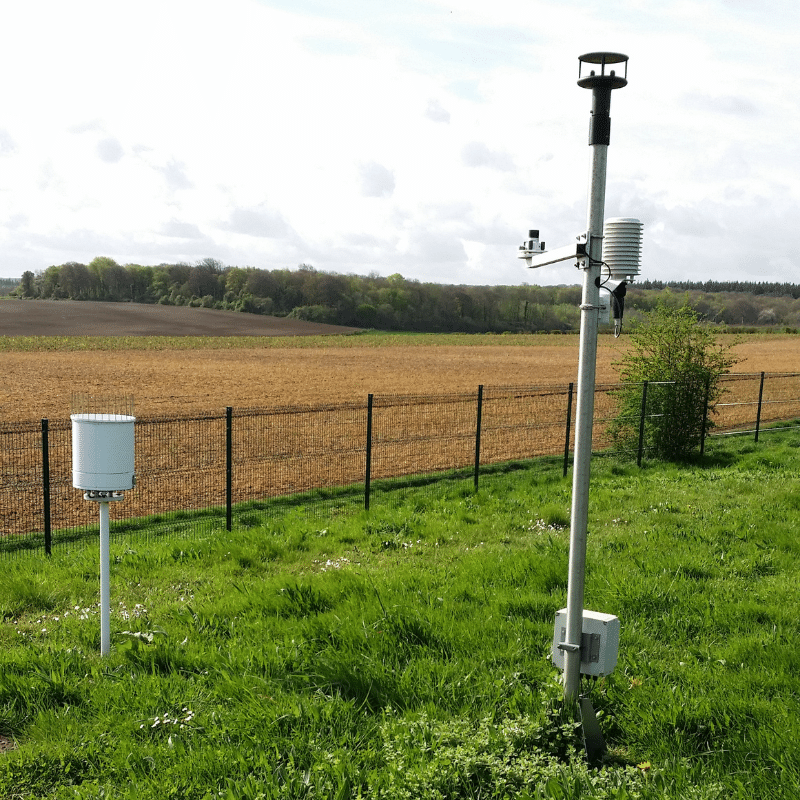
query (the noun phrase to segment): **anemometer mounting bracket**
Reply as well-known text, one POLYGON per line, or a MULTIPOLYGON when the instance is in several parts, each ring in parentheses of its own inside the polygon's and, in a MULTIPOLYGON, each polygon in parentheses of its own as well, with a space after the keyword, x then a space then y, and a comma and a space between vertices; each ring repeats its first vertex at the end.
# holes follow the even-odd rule
POLYGON ((592 236, 586 233, 578 234, 576 243, 549 251, 544 250, 544 242, 538 242, 538 230, 531 230, 528 237, 519 248, 518 257, 526 260, 528 268, 537 268, 564 261, 574 260, 578 268, 585 268, 587 259, 591 250, 591 245, 594 240, 602 240, 602 236, 592 236))

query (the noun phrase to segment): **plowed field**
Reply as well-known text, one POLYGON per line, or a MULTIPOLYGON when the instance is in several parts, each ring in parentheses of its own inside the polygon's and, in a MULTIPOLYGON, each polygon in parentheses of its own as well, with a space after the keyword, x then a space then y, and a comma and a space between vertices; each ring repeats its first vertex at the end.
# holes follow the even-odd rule
MULTIPOLYGON (((492 335, 414 336, 321 336, 312 334, 343 332, 341 328, 229 312, 128 304, 41 302, 34 304, 48 312, 52 330, 56 314, 73 323, 60 334, 104 336, 112 328, 124 337, 139 324, 137 339, 84 338, 77 343, 53 338, 47 344, 58 349, 3 350, 0 354, 0 421, 68 418, 72 393, 134 395, 137 414, 144 416, 234 408, 287 406, 364 400, 368 394, 434 394, 476 390, 478 386, 518 386, 565 385, 577 378, 578 336, 492 335), (141 337, 182 335, 189 329, 225 338, 232 329, 240 332, 236 338, 160 340, 150 338, 144 350, 141 337), (128 320, 113 328, 109 318, 115 314, 128 320), (241 325, 250 325, 251 336, 241 337, 241 325), (202 324, 190 322, 193 315, 203 319, 202 324)), ((748 336, 734 350, 740 359, 736 372, 800 372, 800 340, 792 336, 748 336)), ((0 328, 6 336, 32 335, 28 310, 32 301, 7 301, 0 303, 0 328)), ((614 383, 619 378, 613 362, 619 359, 627 340, 601 336, 598 345, 597 382, 614 383)))
POLYGON ((353 331, 357 329, 292 319, 182 306, 151 305, 147 304, 4 299, 0 304, 0 334, 8 336, 296 336, 339 334, 353 331))
MULTIPOLYGON (((137 414, 145 416, 241 407, 300 405, 365 400, 368 394, 429 394, 478 389, 478 385, 511 385, 568 384, 577 374, 577 336, 557 345, 543 344, 528 337, 532 346, 489 345, 465 346, 443 344, 371 347, 253 348, 231 350, 42 352, 33 353, 3 352, 0 397, 3 421, 67 417, 73 392, 134 395, 137 414)), ((616 381, 612 366, 613 348, 602 347, 600 380, 616 381)))
MULTIPOLYGON (((140 484, 112 513, 127 517, 224 504, 224 407, 234 407, 234 502, 362 481, 366 395, 377 395, 372 476, 385 477, 465 466, 474 454, 475 392, 482 383, 488 391, 483 423, 482 453, 485 463, 559 451, 563 447, 566 386, 577 378, 579 336, 569 335, 318 335, 289 336, 291 321, 279 319, 274 335, 227 336, 214 328, 192 338, 166 324, 173 310, 150 306, 151 323, 138 334, 107 335, 108 315, 121 306, 102 307, 102 325, 91 326, 91 304, 49 304, 51 314, 61 310, 80 327, 46 337, 15 331, 11 321, 28 303, 0 302, 0 323, 5 334, 0 340, 0 422, 36 422, 17 439, 12 425, 0 453, 0 471, 7 481, 0 501, 0 535, 42 530, 41 471, 38 419, 51 420, 52 523, 55 529, 90 523, 94 512, 70 486, 69 416, 72 394, 133 395, 139 419, 213 411, 214 421, 179 422, 177 433, 162 420, 139 427, 136 458, 140 484), (443 395, 470 392, 473 397, 394 403, 386 395, 443 395), (346 404, 358 403, 330 414, 291 408, 346 404), (270 414, 240 413, 247 408, 282 409, 270 414), (520 387, 511 391, 492 391, 491 387, 520 387), (554 391, 527 390, 531 387, 554 387, 554 391)), ((736 346, 737 372, 800 373, 798 337, 749 336, 736 346)), ((739 380, 722 415, 726 426, 751 425, 758 394, 758 379, 739 380)), ((768 400, 774 420, 797 416, 797 379, 771 381, 768 400)), ((597 363, 597 384, 618 382, 616 367, 627 340, 600 336, 597 363)), ((261 321, 246 314, 213 315, 226 324, 261 321)), ((599 419, 611 414, 608 394, 600 392, 595 410, 599 419)), ((210 319, 203 309, 186 309, 210 319)))

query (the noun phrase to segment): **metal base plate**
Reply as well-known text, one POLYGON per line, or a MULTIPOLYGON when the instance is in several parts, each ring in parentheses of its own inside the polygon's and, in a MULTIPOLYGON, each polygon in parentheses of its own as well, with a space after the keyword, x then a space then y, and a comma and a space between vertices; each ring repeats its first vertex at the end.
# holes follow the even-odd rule
POLYGON ((585 750, 588 762, 593 765, 599 762, 605 754, 607 749, 601 730, 597 721, 595 712, 590 699, 586 696, 579 696, 579 702, 585 750))

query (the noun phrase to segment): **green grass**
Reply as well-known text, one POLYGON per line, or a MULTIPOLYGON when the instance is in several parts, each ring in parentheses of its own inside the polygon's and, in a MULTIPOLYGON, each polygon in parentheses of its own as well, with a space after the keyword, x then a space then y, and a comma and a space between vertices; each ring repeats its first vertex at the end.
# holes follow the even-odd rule
POLYGON ((591 690, 611 752, 602 769, 590 769, 581 754, 573 718, 561 707, 558 674, 548 661, 554 613, 565 604, 570 486, 557 465, 485 476, 476 495, 467 482, 403 493, 402 506, 321 519, 291 508, 267 525, 224 530, 224 522, 209 519, 195 537, 171 542, 136 532, 112 545, 112 655, 99 658, 97 548, 5 558, 0 598, 0 733, 19 745, 0 757, 0 796, 4 798, 357 798, 795 798, 800 795, 800 715, 800 561, 798 550, 800 438, 790 430, 757 445, 743 438, 716 442, 704 463, 681 467, 650 464, 642 470, 609 458, 594 461, 585 606, 620 616, 622 629, 619 667, 591 690))
POLYGON ((540 344, 572 346, 576 343, 573 338, 561 336, 533 336, 529 334, 430 334, 366 331, 345 335, 283 336, 47 336, 0 336, 0 351, 38 352, 51 351, 166 350, 206 350, 262 348, 269 349, 328 348, 360 348, 422 346, 533 346, 540 344))
MULTIPOLYGON (((500 346, 521 347, 552 346, 575 347, 577 342, 573 335, 541 335, 549 332, 486 334, 386 332, 369 330, 349 334, 298 336, 0 336, 0 352, 94 351, 143 350, 157 351, 168 350, 220 350, 260 348, 269 349, 407 347, 414 346, 500 346)), ((783 339, 787 334, 758 333, 759 337, 765 339, 783 339)), ((600 346, 617 346, 617 341, 601 336, 600 346)), ((721 341, 738 340, 738 335, 722 333, 718 337, 721 341)))

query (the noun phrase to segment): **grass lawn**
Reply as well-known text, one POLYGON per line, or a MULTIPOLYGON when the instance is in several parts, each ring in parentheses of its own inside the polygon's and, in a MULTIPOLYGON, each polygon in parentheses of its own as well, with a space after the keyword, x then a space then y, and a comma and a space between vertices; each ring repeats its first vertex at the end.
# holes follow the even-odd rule
POLYGON ((586 607, 621 617, 620 659, 616 671, 590 688, 610 753, 601 769, 586 766, 572 716, 560 706, 559 674, 549 662, 554 613, 565 605, 571 485, 556 460, 483 478, 477 495, 469 483, 403 493, 403 506, 320 520, 295 510, 271 525, 226 531, 211 519, 193 539, 132 538, 112 544, 112 655, 99 658, 99 571, 96 546, 56 554, 4 556, 0 596, 0 733, 17 746, 0 755, 1 798, 697 798, 797 798, 800 794, 800 542, 800 429, 752 439, 714 440, 703 463, 681 467, 595 459, 592 483, 586 607))

